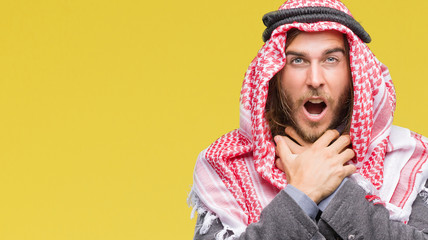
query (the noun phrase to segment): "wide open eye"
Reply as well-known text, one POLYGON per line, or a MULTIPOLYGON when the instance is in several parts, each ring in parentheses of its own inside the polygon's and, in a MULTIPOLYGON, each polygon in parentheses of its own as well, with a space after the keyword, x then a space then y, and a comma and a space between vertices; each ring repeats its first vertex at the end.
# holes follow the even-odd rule
POLYGON ((326 62, 330 63, 334 63, 339 61, 337 58, 333 57, 327 57, 326 60, 326 62))
POLYGON ((302 58, 293 58, 290 62, 293 64, 302 64, 304 62, 302 58))

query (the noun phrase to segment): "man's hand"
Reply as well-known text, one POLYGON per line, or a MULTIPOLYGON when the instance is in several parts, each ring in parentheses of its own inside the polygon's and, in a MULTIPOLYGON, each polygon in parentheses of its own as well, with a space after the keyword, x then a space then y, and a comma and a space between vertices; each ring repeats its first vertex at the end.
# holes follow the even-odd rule
POLYGON ((292 127, 286 127, 285 129, 285 133, 290 137, 283 137, 283 138, 286 142, 287 145, 290 149, 293 154, 298 154, 302 153, 305 149, 310 147, 312 144, 313 143, 309 143, 303 140, 292 127))
MULTIPOLYGON (((339 137, 339 132, 335 130, 327 130, 314 144, 301 143, 299 138, 295 140, 299 142, 299 145, 287 137, 277 136, 274 139, 277 145, 276 149, 276 153, 279 157, 276 161, 276 166, 286 173, 288 183, 305 193, 309 197, 317 204, 326 197, 336 190, 344 178, 352 174, 356 169, 354 165, 346 165, 347 162, 352 159, 355 155, 354 151, 347 146, 351 143, 349 135, 343 135, 339 137)), ((289 129, 287 134, 291 135, 289 129)))

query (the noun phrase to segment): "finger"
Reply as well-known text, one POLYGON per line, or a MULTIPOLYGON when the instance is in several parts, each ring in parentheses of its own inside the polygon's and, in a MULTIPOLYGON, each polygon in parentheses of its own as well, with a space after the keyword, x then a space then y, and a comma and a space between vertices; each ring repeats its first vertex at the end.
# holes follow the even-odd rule
POLYGON ((313 146, 320 147, 327 147, 333 140, 338 138, 339 137, 339 133, 338 131, 334 129, 329 129, 331 130, 327 130, 313 145, 313 146))
POLYGON ((288 137, 284 136, 282 137, 290 149, 292 153, 296 154, 300 154, 302 151, 303 153, 304 147, 301 146, 288 137))
POLYGON ((343 167, 345 168, 344 169, 345 177, 347 177, 354 173, 356 170, 356 169, 355 165, 347 165, 343 167))
POLYGON ((275 163, 276 167, 280 169, 280 170, 284 172, 284 167, 280 158, 276 158, 275 163))
POLYGON ((295 129, 291 127, 286 127, 285 129, 285 133, 300 144, 302 146, 308 145, 310 143, 308 143, 301 138, 297 133, 295 129))
POLYGON ((289 160, 289 156, 292 154, 291 151, 287 145, 285 141, 281 136, 278 135, 274 137, 274 139, 277 145, 276 149, 276 153, 281 159, 285 160, 289 160))
POLYGON ((342 152, 344 148, 348 147, 351 143, 351 140, 349 135, 341 135, 337 140, 332 143, 329 147, 330 148, 334 151, 338 153, 342 152))
POLYGON ((355 157, 355 153, 353 149, 348 148, 343 151, 343 152, 339 154, 339 158, 341 163, 344 164, 351 160, 351 159, 355 157))

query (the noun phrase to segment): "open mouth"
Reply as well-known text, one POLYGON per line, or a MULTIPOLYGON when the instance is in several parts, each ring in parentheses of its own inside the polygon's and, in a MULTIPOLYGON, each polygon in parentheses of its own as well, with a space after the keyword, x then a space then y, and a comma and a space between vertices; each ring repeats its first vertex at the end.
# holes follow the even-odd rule
POLYGON ((317 116, 321 114, 326 108, 327 106, 323 100, 321 99, 309 99, 304 105, 304 107, 309 114, 313 116, 317 116))

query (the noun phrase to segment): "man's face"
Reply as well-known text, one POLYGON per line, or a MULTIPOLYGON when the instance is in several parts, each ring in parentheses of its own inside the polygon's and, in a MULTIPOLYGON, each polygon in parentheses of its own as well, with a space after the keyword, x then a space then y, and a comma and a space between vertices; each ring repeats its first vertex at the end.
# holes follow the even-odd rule
POLYGON ((284 68, 280 74, 281 80, 281 86, 285 94, 287 103, 290 109, 290 125, 295 128, 301 137, 308 142, 314 142, 328 129, 335 128, 343 121, 349 108, 349 103, 345 103, 350 99, 351 78, 348 60, 345 51, 344 38, 342 33, 335 31, 325 31, 312 33, 304 32, 300 33, 291 43, 286 50, 286 63, 284 68))

